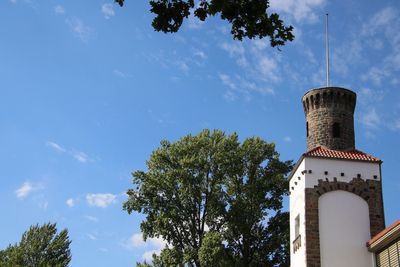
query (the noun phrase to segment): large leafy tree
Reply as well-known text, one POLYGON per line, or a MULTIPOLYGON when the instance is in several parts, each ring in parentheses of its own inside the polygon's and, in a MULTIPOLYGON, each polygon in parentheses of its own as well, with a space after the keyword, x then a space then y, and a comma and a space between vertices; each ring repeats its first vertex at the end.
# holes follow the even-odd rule
MULTIPOLYGON (((288 266, 288 213, 282 211, 282 198, 287 192, 287 174, 291 169, 293 163, 281 161, 274 145, 255 137, 246 139, 241 143, 236 134, 227 135, 219 130, 212 131, 206 130, 194 136, 188 135, 175 142, 162 141, 160 147, 153 151, 147 163, 148 171, 135 171, 133 175, 135 188, 127 190, 128 199, 124 204, 124 209, 130 213, 135 211, 145 214, 146 218, 140 225, 145 239, 149 237, 163 237, 169 244, 154 261, 154 266, 256 266, 288 266)), ((149 266, 145 264, 137 266, 149 266)))
MULTIPOLYGON (((152 23, 153 28, 158 31, 166 32, 177 32, 180 28, 183 22, 191 13, 200 20, 203 21, 212 16, 220 15, 220 18, 227 21, 231 24, 231 33, 235 39, 252 38, 260 38, 269 37, 271 46, 277 46, 284 45, 286 41, 292 41, 294 38, 292 26, 286 26, 277 13, 269 13, 269 0, 176 0, 150 0, 151 7, 150 11, 156 15, 152 23)), ((122 6, 126 0, 114 0, 122 6)))
POLYGON ((15 267, 35 267, 39 266, 48 267, 52 266, 59 267, 67 266, 71 260, 71 254, 69 246, 71 242, 69 239, 67 228, 58 233, 57 232, 56 224, 47 223, 41 226, 37 225, 32 226, 23 234, 20 242, 14 245, 10 245, 4 250, 0 251, 0 266, 15 267))

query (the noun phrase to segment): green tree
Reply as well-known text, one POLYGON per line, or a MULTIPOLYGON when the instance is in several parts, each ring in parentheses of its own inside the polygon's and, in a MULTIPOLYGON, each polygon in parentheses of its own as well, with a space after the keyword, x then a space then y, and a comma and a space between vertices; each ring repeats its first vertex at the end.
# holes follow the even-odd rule
POLYGON ((153 151, 147 163, 148 171, 137 171, 133 173, 135 189, 128 189, 128 199, 123 206, 128 213, 135 211, 145 214, 147 218, 140 224, 144 239, 151 237, 162 237, 170 244, 169 248, 165 248, 155 262, 164 266, 177 266, 181 264, 198 267, 207 265, 214 260, 214 266, 288 266, 288 233, 289 225, 287 212, 282 212, 282 200, 287 191, 288 184, 286 176, 292 167, 291 161, 281 162, 273 144, 268 143, 257 137, 249 138, 240 143, 236 134, 228 135, 218 130, 212 131, 204 130, 196 136, 188 135, 175 142, 161 141, 160 147, 153 151), (174 264, 166 264, 166 259, 174 264))
POLYGON ((28 230, 23 233, 21 240, 18 244, 10 245, 4 250, 0 251, 0 266, 7 266, 14 267, 18 266, 29 267, 59 267, 68 266, 71 259, 71 254, 69 246, 71 242, 68 236, 68 231, 66 228, 57 234, 56 224, 47 223, 41 226, 37 225, 31 226, 28 230))
MULTIPOLYGON (((220 15, 220 19, 228 21, 231 25, 231 33, 234 39, 242 40, 244 38, 252 39, 257 37, 260 38, 269 37, 271 46, 277 46, 284 45, 286 41, 292 41, 294 38, 292 26, 285 26, 283 22, 276 13, 272 13, 268 14, 269 0, 170 0, 150 0, 151 10, 156 16, 151 24, 156 31, 169 32, 177 32, 180 28, 184 19, 188 17, 191 13, 200 20, 203 21, 212 16, 220 15)), ((126 0, 114 0, 122 6, 126 0)))

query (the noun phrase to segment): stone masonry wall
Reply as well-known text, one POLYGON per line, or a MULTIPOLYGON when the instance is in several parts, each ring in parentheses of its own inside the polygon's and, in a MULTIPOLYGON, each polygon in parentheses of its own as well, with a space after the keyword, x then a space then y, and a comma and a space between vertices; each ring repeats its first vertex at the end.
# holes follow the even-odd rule
POLYGON ((330 149, 337 150, 351 150, 355 149, 354 127, 354 112, 356 100, 356 94, 349 90, 336 87, 315 89, 308 92, 303 96, 303 103, 304 111, 306 116, 308 132, 307 139, 307 148, 310 150, 318 146, 325 146, 330 149), (333 124, 335 123, 339 124, 339 137, 334 137, 333 132, 333 124))
POLYGON ((334 181, 323 180, 319 180, 318 185, 313 188, 305 188, 305 198, 306 212, 305 216, 306 238, 305 242, 307 267, 321 267, 320 252, 319 227, 319 219, 318 200, 321 195, 330 191, 341 190, 356 194, 363 198, 368 204, 369 210, 371 238, 385 228, 383 204, 381 185, 381 181, 373 180, 364 180, 360 178, 353 178, 352 182, 338 182, 335 178, 334 181))

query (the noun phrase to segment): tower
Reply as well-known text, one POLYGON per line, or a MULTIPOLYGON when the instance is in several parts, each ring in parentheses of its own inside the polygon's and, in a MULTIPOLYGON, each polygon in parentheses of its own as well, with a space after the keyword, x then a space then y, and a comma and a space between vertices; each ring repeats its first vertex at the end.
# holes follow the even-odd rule
POLYGON ((355 149, 354 120, 354 112, 356 104, 356 94, 352 91, 344 88, 334 87, 323 87, 308 91, 302 99, 306 120, 307 144, 307 150, 299 159, 289 178, 290 194, 290 245, 291 267, 374 267, 373 254, 366 248, 366 242, 373 236, 385 228, 381 183, 381 161, 377 158, 355 149))

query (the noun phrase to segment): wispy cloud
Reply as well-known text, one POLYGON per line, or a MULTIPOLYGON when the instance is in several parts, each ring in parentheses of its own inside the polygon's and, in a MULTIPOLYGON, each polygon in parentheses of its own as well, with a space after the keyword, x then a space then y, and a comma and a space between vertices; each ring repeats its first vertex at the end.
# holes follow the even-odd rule
POLYGON ((326 0, 271 0, 270 3, 271 8, 279 13, 286 13, 293 17, 297 22, 306 22, 313 23, 318 20, 318 10, 322 8, 326 4, 326 0))
POLYGON ((378 126, 381 120, 380 117, 376 111, 375 108, 373 108, 368 111, 362 116, 361 121, 367 128, 376 129, 378 126))
POLYGON ((205 22, 200 20, 196 17, 192 16, 194 15, 192 13, 188 18, 187 23, 187 27, 190 29, 200 29, 203 25, 205 22))
POLYGON ((237 87, 235 83, 234 83, 229 75, 225 74, 219 74, 219 77, 223 84, 227 86, 231 89, 236 89, 237 87))
POLYGON ((73 157, 80 162, 85 163, 89 160, 89 156, 86 153, 79 151, 73 153, 73 157))
POLYGON ((93 216, 87 215, 85 215, 84 218, 90 221, 94 222, 98 222, 100 220, 98 218, 93 216))
POLYGON ((94 241, 98 239, 97 238, 95 235, 91 234, 88 233, 87 236, 88 238, 94 241))
POLYGON ((142 233, 134 233, 123 245, 126 249, 133 250, 139 248, 143 248, 147 249, 143 254, 142 256, 143 260, 149 260, 151 259, 153 254, 159 255, 161 251, 167 244, 167 242, 161 238, 149 238, 148 237, 146 241, 143 240, 142 233))
POLYGON ((33 182, 25 181, 15 192, 17 198, 22 199, 26 198, 27 196, 33 192, 41 190, 44 188, 41 184, 31 183, 33 182))
POLYGON ((63 6, 59 5, 58 5, 54 7, 54 12, 57 14, 61 14, 59 15, 65 14, 65 8, 63 6))
POLYGON ((117 69, 114 69, 113 72, 114 75, 121 78, 126 78, 127 76, 125 73, 117 69))
POLYGON ((381 61, 374 61, 373 66, 369 67, 366 73, 361 75, 362 81, 370 81, 376 85, 381 86, 384 82, 388 82, 392 84, 398 83, 398 78, 400 70, 400 32, 392 30, 400 28, 400 18, 398 9, 391 7, 386 7, 376 12, 370 19, 366 21, 362 27, 361 33, 364 43, 375 49, 380 49, 385 48, 386 56, 382 57, 380 54, 381 61))
POLYGON ((66 200, 66 202, 67 206, 71 208, 75 206, 76 202, 73 198, 70 198, 66 200))
POLYGON ((224 85, 228 87, 228 90, 225 92, 224 97, 227 101, 234 101, 239 97, 247 101, 251 100, 253 92, 263 95, 275 95, 275 90, 270 87, 266 85, 258 85, 254 82, 246 79, 238 75, 233 77, 227 74, 221 73, 218 76, 222 83, 224 85))
POLYGON ((277 71, 278 70, 278 66, 276 62, 276 60, 271 57, 268 57, 264 56, 260 58, 259 59, 258 64, 258 68, 259 72, 262 76, 262 79, 264 79, 271 82, 276 82, 280 80, 281 79, 277 71))
POLYGON ((76 160, 82 163, 85 163, 90 161, 94 161, 93 159, 88 156, 85 152, 74 150, 76 149, 67 149, 59 144, 52 141, 45 142, 47 146, 60 153, 65 153, 71 156, 76 160))
POLYGON ((86 195, 86 199, 90 207, 91 206, 105 208, 114 203, 116 203, 117 199, 117 196, 113 194, 109 193, 94 193, 96 194, 91 193, 93 194, 88 194, 86 195))
POLYGON ((283 141, 287 143, 288 143, 292 142, 292 138, 288 136, 287 136, 283 138, 283 141))
POLYGON ((245 49, 242 43, 238 42, 223 42, 220 46, 221 48, 227 52, 228 52, 229 56, 233 58, 236 58, 236 61, 239 66, 246 67, 248 64, 248 62, 245 55, 245 49))
POLYGON ((17 2, 17 0, 9 0, 12 4, 16 4, 17 2))
POLYGON ((68 25, 70 29, 81 41, 86 42, 87 42, 93 37, 94 33, 94 29, 88 26, 80 19, 76 17, 72 17, 65 20, 66 24, 68 25))
POLYGON ((208 57, 207 56, 204 51, 196 49, 195 48, 193 55, 195 57, 197 57, 203 60, 204 60, 208 57))
POLYGON ((115 13, 113 4, 109 3, 108 3, 101 5, 101 11, 103 14, 105 19, 109 19, 114 16, 115 16, 115 13))
POLYGON ((59 152, 63 153, 66 152, 66 149, 64 148, 60 145, 54 142, 50 141, 48 141, 47 143, 46 141, 46 145, 50 147, 56 151, 59 152))

